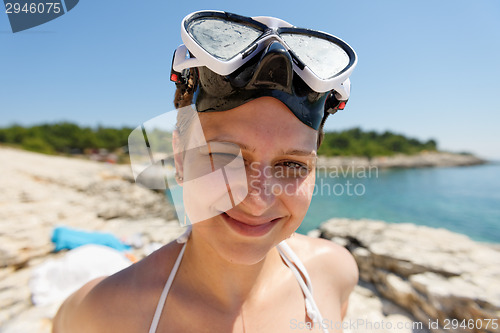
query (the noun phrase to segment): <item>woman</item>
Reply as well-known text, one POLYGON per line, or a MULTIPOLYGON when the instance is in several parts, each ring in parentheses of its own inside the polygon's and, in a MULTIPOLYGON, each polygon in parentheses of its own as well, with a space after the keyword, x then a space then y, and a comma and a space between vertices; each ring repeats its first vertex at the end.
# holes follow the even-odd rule
POLYGON ((112 276, 92 281, 67 299, 54 319, 54 332, 233 332, 287 332, 298 329, 326 332, 341 331, 341 322, 347 310, 348 298, 358 279, 357 267, 351 255, 343 248, 329 241, 295 234, 308 209, 314 189, 316 154, 322 138, 322 128, 328 115, 342 109, 349 96, 349 76, 356 63, 356 55, 348 45, 331 35, 293 27, 284 21, 268 17, 250 18, 222 12, 206 11, 189 14, 182 23, 183 44, 175 51, 171 78, 177 85, 175 105, 179 108, 193 103, 198 111, 193 118, 180 110, 173 142, 178 184, 183 186, 187 217, 192 225, 181 239, 166 245, 141 261, 112 276), (209 175, 223 169, 225 183, 205 185, 192 181, 208 173, 201 170, 204 158, 211 169, 209 175), (244 185, 233 176, 239 168, 228 168, 238 160, 242 163, 245 175, 244 185), (191 144, 201 134, 206 144, 191 144), (230 197, 229 204, 221 204, 221 197, 230 197), (224 196, 216 191, 224 187, 224 196))

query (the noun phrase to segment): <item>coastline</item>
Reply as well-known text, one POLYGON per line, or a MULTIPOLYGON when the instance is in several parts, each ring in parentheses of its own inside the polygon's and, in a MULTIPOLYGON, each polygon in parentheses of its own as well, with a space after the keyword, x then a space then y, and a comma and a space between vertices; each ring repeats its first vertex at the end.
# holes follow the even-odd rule
POLYGON ((370 158, 366 157, 352 156, 334 157, 318 156, 317 168, 333 169, 338 168, 354 167, 365 168, 369 167, 384 168, 414 168, 437 167, 444 167, 467 166, 479 165, 488 163, 489 162, 473 155, 468 155, 443 152, 424 152, 413 155, 409 155, 397 154, 393 156, 383 156, 370 158))
MULTIPOLYGON (((138 260, 156 248, 178 237, 182 232, 164 195, 141 187, 133 182, 130 166, 109 164, 72 158, 45 155, 7 148, 0 147, 0 163, 2 167, 0 178, 4 190, 0 194, 0 332, 50 332, 51 320, 61 303, 55 303, 44 306, 33 306, 29 284, 34 270, 42 264, 54 259, 62 257, 64 253, 53 253, 54 246, 50 239, 53 228, 60 225, 89 230, 109 232, 121 239, 134 240, 137 244, 131 251, 138 260)), ((486 290, 499 300, 498 281, 491 281, 499 271, 493 271, 484 276, 475 273, 482 271, 474 262, 483 263, 488 253, 470 250, 483 246, 455 234, 457 238, 432 238, 432 243, 428 235, 419 242, 411 228, 420 228, 411 224, 402 231, 386 227, 393 232, 381 238, 382 222, 369 223, 346 220, 340 224, 332 220, 322 225, 316 236, 321 236, 341 243, 352 251, 360 266, 362 281, 351 296, 348 319, 359 320, 359 313, 372 321, 410 322, 424 319, 433 305, 444 307, 455 299, 434 294, 433 288, 440 288, 455 277, 463 278, 460 283, 456 285, 472 294, 488 283, 492 287, 486 290), (439 261, 427 252, 419 254, 419 260, 410 260, 418 244, 428 244, 433 251, 440 254, 439 261), (409 304, 418 300, 418 295, 429 295, 418 304, 426 314, 421 316, 409 304), (447 242, 462 244, 455 252, 446 246, 447 242), (409 296, 400 301, 401 290, 408 291, 409 296), (409 267, 426 270, 408 274, 409 267), (456 261, 470 258, 465 266, 456 261), (457 271, 453 263, 459 264, 463 271, 457 271), (478 253, 478 257, 467 256, 469 252, 478 253), (466 289, 467 284, 474 285, 476 289, 466 289), (406 249, 406 257, 402 256, 401 248, 406 249), (444 268, 438 269, 441 262, 444 268)), ((498 317, 498 305, 487 298, 481 298, 476 302, 469 298, 466 303, 475 308, 473 315, 483 310, 498 317), (493 306, 487 309, 474 307, 477 302, 493 306)), ((465 296, 446 289, 461 300, 465 296)), ((344 332, 364 332, 363 327, 344 332)), ((424 327, 420 332, 428 332, 424 327)))

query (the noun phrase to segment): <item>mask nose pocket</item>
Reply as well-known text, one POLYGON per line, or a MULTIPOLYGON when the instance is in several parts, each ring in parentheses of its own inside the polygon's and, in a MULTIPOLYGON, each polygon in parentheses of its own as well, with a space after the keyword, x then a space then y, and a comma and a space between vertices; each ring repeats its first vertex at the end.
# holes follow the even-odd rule
POLYGON ((291 93, 293 74, 292 59, 286 48, 278 42, 273 42, 267 47, 262 56, 251 80, 249 84, 257 88, 267 87, 267 88, 280 90, 291 93))

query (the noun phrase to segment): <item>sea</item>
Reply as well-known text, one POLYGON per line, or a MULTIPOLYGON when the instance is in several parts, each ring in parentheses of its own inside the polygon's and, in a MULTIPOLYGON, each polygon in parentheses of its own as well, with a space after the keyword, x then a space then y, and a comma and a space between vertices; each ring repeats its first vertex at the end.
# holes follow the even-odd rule
POLYGON ((464 234, 477 241, 493 243, 500 243, 500 163, 492 163, 484 165, 461 167, 404 169, 348 169, 317 172, 315 192, 308 212, 297 232, 304 234, 331 218, 373 219, 394 223, 410 222, 414 224, 446 229, 464 234))

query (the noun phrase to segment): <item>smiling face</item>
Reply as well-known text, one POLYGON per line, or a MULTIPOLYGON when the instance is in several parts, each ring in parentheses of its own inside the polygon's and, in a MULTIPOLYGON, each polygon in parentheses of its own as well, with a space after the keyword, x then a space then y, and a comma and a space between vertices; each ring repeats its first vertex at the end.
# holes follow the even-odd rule
MULTIPOLYGON (((203 150, 207 150, 206 156, 228 158, 237 161, 237 156, 240 151, 246 175, 243 179, 246 191, 237 190, 239 180, 231 179, 231 174, 237 174, 237 170, 226 169, 226 177, 231 183, 230 195, 233 205, 221 210, 221 194, 209 187, 184 186, 186 209, 201 211, 218 211, 211 217, 193 225, 192 237, 201 241, 228 261, 235 263, 252 264, 262 260, 269 250, 283 240, 289 237, 300 225, 308 209, 314 188, 316 155, 317 132, 297 119, 283 103, 271 97, 261 97, 229 111, 200 113, 199 118, 208 146, 198 149, 196 154, 203 154, 203 150)), ((184 158, 183 174, 188 178, 200 173, 200 161, 187 152, 184 158)))

